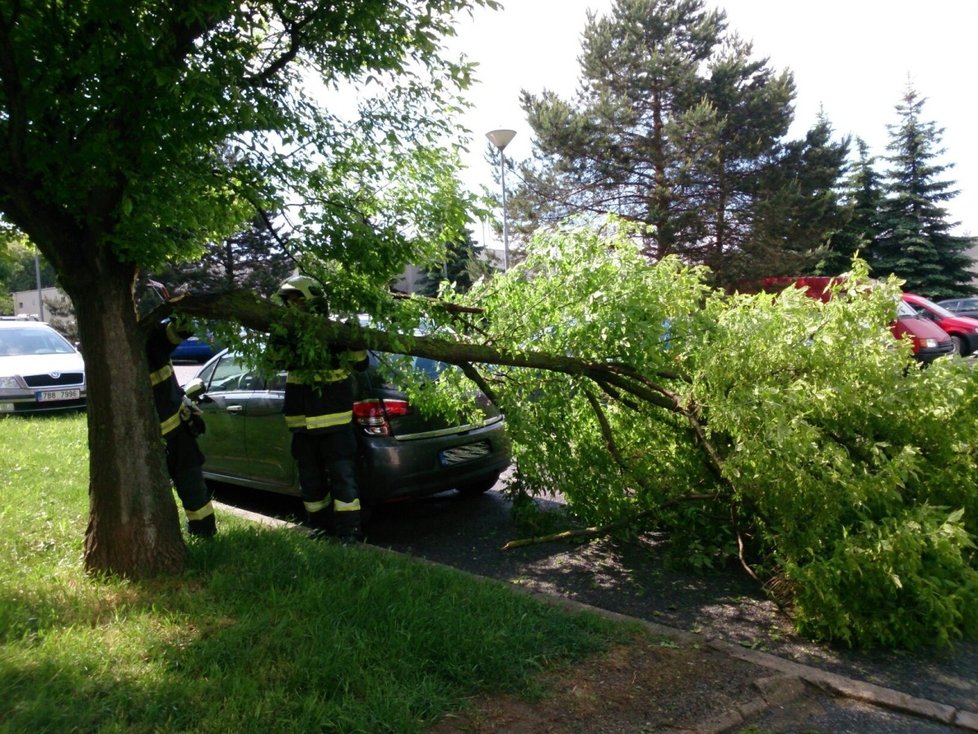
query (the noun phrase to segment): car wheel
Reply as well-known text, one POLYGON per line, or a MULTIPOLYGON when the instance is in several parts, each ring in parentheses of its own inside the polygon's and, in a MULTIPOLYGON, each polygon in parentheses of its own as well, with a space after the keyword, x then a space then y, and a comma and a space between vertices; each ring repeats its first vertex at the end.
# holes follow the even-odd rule
POLYGON ((956 354, 960 356, 966 356, 965 348, 965 344, 963 340, 958 336, 952 334, 951 339, 954 345, 956 354))
POLYGON ((491 489, 495 485, 499 478, 498 473, 491 476, 462 485, 457 488, 458 493, 464 497, 473 497, 483 494, 491 489))

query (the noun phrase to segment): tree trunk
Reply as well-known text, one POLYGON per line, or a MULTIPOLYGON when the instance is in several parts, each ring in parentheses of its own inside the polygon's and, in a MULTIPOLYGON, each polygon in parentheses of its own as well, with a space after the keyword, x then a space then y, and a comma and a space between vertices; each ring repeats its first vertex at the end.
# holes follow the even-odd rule
POLYGON ((90 514, 84 548, 85 568, 91 573, 110 573, 132 578, 182 571, 185 552, 176 505, 166 470, 158 419, 152 398, 145 354, 145 338, 138 328, 133 298, 134 267, 126 264, 102 262, 97 279, 70 279, 64 285, 74 300, 82 348, 86 363, 100 368, 86 370, 88 382, 88 429, 90 456, 90 514), (89 290, 82 298, 71 292, 84 287, 89 290))

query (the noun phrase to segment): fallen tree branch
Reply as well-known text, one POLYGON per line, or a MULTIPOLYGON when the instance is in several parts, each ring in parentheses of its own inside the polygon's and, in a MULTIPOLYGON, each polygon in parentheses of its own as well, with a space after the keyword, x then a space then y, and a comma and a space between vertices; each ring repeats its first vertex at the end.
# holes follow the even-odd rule
POLYGON ((711 501, 716 499, 716 494, 693 494, 667 500, 657 507, 640 511, 632 515, 598 526, 594 526, 573 530, 568 530, 546 535, 508 541, 502 546, 501 550, 511 550, 517 548, 567 540, 590 539, 602 536, 623 528, 628 527, 639 521, 652 516, 669 507, 688 501, 711 501))

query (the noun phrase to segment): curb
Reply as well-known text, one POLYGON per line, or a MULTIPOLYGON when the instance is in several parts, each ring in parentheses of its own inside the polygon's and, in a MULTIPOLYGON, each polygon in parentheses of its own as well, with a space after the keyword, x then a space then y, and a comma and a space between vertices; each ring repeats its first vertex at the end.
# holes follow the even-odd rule
MULTIPOLYGON (((416 561, 453 570, 479 580, 498 583, 551 604, 575 611, 584 611, 617 621, 640 624, 653 634, 667 638, 679 644, 706 646, 714 650, 773 671, 773 675, 757 679, 753 684, 760 690, 760 696, 715 719, 704 722, 693 731, 697 734, 719 734, 743 723, 769 706, 786 703, 800 696, 806 683, 832 694, 971 731, 978 732, 978 711, 969 711, 907 694, 900 691, 846 677, 712 637, 625 615, 566 598, 524 588, 517 585, 478 575, 427 559, 411 557, 416 561)), ((312 532, 304 526, 241 509, 215 501, 214 506, 225 512, 266 527, 294 530, 308 535, 312 532)), ((376 552, 404 555, 395 551, 377 546, 365 546, 376 552)))

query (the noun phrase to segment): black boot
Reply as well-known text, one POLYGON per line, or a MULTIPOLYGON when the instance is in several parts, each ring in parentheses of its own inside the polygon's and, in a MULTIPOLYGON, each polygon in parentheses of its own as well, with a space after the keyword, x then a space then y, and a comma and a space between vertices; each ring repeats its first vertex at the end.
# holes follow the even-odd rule
POLYGON ((361 527, 361 514, 359 510, 338 512, 335 515, 335 534, 337 539, 342 543, 359 543, 363 542, 364 538, 361 527))
POLYGON ((322 537, 335 535, 335 527, 334 514, 331 503, 328 508, 315 512, 307 512, 307 524, 312 530, 311 537, 322 537))
POLYGON ((210 538, 215 536, 217 532, 215 514, 211 514, 201 519, 193 520, 188 520, 188 531, 191 536, 210 538))

